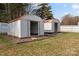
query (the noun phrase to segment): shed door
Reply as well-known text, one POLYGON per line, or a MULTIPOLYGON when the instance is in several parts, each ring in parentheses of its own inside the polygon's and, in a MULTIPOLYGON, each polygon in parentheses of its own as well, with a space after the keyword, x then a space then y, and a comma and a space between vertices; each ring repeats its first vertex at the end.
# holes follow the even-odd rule
POLYGON ((57 32, 58 30, 58 23, 54 23, 54 32, 57 32))
POLYGON ((30 21, 30 34, 33 35, 38 35, 38 22, 34 21, 30 21))

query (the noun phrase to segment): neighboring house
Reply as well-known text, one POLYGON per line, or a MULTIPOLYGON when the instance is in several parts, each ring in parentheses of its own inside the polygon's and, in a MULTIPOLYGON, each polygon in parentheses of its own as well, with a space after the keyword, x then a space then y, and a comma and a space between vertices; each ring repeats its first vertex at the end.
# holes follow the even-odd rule
POLYGON ((28 37, 30 37, 32 35, 36 35, 41 36, 39 35, 44 35, 44 32, 43 21, 40 17, 33 15, 26 15, 24 16, 23 16, 19 18, 16 20, 16 19, 12 21, 11 20, 8 24, 8 28, 7 31, 8 29, 7 34, 9 35, 21 38, 28 37))
POLYGON ((60 21, 57 19, 51 19, 53 20, 49 19, 51 20, 46 20, 42 21, 44 22, 44 33, 50 33, 59 32, 60 30, 60 21))

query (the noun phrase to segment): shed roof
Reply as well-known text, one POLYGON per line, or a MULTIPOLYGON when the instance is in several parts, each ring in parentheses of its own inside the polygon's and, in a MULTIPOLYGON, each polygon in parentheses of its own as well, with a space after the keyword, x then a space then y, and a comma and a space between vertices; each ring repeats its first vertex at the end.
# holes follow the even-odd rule
POLYGON ((40 16, 32 15, 26 15, 20 18, 21 20, 24 19, 30 20, 33 21, 42 21, 42 18, 38 17, 40 16))
POLYGON ((55 22, 61 22, 57 19, 50 19, 48 20, 43 20, 44 23, 48 23, 55 22))
POLYGON ((9 21, 10 22, 8 23, 13 22, 20 20, 24 20, 27 19, 25 20, 37 21, 42 21, 42 20, 39 16, 33 15, 26 15, 22 16, 16 19, 9 21))

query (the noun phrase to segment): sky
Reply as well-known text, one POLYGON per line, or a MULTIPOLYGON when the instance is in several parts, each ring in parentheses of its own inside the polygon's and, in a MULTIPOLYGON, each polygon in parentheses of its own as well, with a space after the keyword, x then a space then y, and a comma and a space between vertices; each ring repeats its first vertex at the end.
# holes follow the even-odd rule
POLYGON ((61 19, 64 15, 69 14, 76 16, 79 16, 79 4, 75 3, 77 4, 73 3, 50 3, 49 5, 51 6, 52 10, 53 16, 61 21, 61 19))

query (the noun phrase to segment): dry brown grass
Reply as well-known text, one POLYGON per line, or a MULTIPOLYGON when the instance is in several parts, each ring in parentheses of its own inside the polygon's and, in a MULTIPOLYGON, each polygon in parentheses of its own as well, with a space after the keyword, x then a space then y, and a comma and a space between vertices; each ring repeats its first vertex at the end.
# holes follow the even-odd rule
POLYGON ((0 38, 0 42, 2 42, 1 45, 3 44, 4 47, 2 48, 0 48, 0 55, 19 55, 17 56, 22 55, 24 56, 25 54, 25 56, 28 55, 33 55, 31 56, 36 55, 34 56, 38 55, 39 57, 39 55, 43 56, 46 55, 44 56, 52 55, 50 56, 56 55, 60 56, 61 55, 69 55, 67 56, 74 55, 79 55, 79 33, 61 33, 57 34, 57 35, 53 37, 49 37, 48 39, 37 41, 30 42, 28 43, 14 44, 12 42, 8 42, 6 38, 3 38, 3 36, 0 36, 1 40, 0 38))

